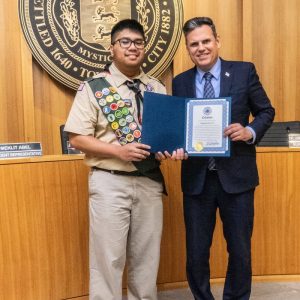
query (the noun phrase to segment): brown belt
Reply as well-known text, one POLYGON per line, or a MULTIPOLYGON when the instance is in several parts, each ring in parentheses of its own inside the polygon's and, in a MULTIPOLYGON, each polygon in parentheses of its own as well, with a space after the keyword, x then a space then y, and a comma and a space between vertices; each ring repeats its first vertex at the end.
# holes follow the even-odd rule
POLYGON ((95 167, 91 167, 93 168, 91 169, 98 170, 106 172, 116 175, 131 176, 144 176, 141 172, 137 170, 135 171, 130 172, 115 170, 111 170, 99 168, 94 166, 95 167))

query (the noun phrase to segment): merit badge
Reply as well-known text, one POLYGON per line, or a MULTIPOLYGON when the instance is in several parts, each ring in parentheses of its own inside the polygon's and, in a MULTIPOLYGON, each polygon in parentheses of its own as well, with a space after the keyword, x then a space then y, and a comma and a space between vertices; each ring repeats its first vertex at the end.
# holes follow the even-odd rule
POLYGON ((127 142, 126 138, 122 137, 119 139, 119 143, 122 145, 128 144, 127 143, 127 142))
POLYGON ((102 108, 104 109, 103 110, 104 114, 106 114, 110 113, 111 109, 107 106, 106 106, 102 108))
POLYGON ((98 101, 100 106, 105 106, 107 103, 107 101, 103 98, 102 98, 98 101))
POLYGON ((111 126, 113 130, 117 130, 119 128, 119 124, 117 122, 113 122, 111 125, 111 126))
POLYGON ((118 128, 115 132, 115 134, 118 138, 122 137, 123 134, 121 130, 119 129, 118 128))
POLYGON ((126 107, 122 108, 122 114, 124 115, 128 115, 129 111, 130 110, 126 107))
POLYGON ((102 91, 103 94, 107 96, 108 94, 109 96, 110 90, 107 88, 103 88, 102 91))
POLYGON ((111 114, 110 113, 107 117, 107 119, 110 123, 111 122, 115 121, 115 115, 111 114))
POLYGON ((146 86, 146 90, 150 92, 154 90, 154 87, 150 84, 148 83, 146 86))
POLYGON ((128 134, 126 135, 126 139, 128 142, 132 142, 134 140, 134 136, 132 134, 128 134))
POLYGON ((116 110, 115 113, 115 117, 119 119, 120 118, 121 118, 123 114, 122 115, 122 111, 118 110, 116 110))
POLYGON ((110 92, 112 93, 116 93, 116 89, 113 87, 109 87, 110 92))
POLYGON ((128 134, 130 131, 129 127, 127 126, 125 126, 122 130, 122 131, 124 134, 128 134))
POLYGON ((97 98, 101 98, 103 95, 104 94, 100 91, 96 91, 95 94, 96 99, 97 98))
POLYGON ((116 103, 111 103, 110 107, 112 111, 113 110, 117 110, 118 107, 116 103))
POLYGON ((133 131, 137 128, 137 124, 134 122, 133 122, 129 124, 129 128, 133 131))
POLYGON ((108 95, 106 98, 106 101, 110 103, 113 102, 114 99, 112 95, 108 95))
POLYGON ((135 130, 133 134, 135 138, 140 138, 141 136, 141 131, 139 130, 135 130))
MULTIPOLYGON (((126 119, 127 123, 129 123, 133 122, 133 116, 132 115, 128 115, 127 117, 126 115, 126 119)), ((124 114, 124 113, 123 112, 123 114, 124 114)))
POLYGON ((121 118, 119 121, 120 126, 125 126, 127 122, 126 121, 124 118, 121 118))
POLYGON ((118 102, 117 100, 118 107, 122 108, 122 107, 126 106, 125 105, 124 101, 120 100, 118 102))
POLYGON ((113 96, 115 100, 120 100, 121 98, 119 94, 114 94, 113 96))
POLYGON ((128 107, 130 107, 132 104, 131 100, 129 99, 124 99, 125 105, 128 107))

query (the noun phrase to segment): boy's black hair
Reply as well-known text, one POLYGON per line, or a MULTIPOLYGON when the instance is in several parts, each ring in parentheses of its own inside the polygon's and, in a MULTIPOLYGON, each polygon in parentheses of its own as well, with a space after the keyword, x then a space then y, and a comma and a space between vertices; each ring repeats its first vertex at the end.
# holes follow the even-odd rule
POLYGON ((118 23, 114 25, 111 31, 111 42, 114 42, 115 36, 118 33, 124 30, 124 29, 128 29, 130 30, 141 34, 144 40, 145 40, 145 35, 143 27, 139 22, 133 19, 125 19, 118 22, 118 23))

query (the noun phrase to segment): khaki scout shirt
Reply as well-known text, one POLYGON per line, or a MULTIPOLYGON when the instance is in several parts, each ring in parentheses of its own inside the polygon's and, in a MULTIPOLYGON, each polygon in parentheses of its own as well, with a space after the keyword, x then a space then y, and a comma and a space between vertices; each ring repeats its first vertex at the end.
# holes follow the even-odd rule
MULTIPOLYGON (((113 144, 120 145, 115 135, 101 109, 89 85, 87 80, 78 90, 76 95, 64 129, 65 131, 86 136, 92 136, 104 142, 113 144)), ((101 73, 94 77, 95 78, 103 77, 114 87, 115 87, 123 100, 130 99, 132 104, 129 110, 137 121, 137 109, 134 92, 128 88, 125 82, 130 79, 120 72, 113 63, 109 68, 110 74, 105 72, 101 73)), ((93 166, 109 170, 132 171, 136 170, 136 169, 132 162, 128 162, 115 158, 106 158, 99 156, 93 156, 86 154, 85 157, 85 161, 87 165, 93 167, 93 166)), ((152 92, 165 94, 167 89, 157 80, 147 75, 141 71, 140 75, 136 77, 141 80, 140 88, 143 94, 145 90, 152 90, 152 92)))

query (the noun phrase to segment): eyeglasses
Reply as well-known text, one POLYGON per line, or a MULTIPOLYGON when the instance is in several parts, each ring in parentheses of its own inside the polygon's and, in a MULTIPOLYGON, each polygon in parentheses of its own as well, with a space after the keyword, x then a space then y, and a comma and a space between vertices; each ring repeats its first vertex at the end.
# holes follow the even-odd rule
POLYGON ((132 44, 133 43, 136 48, 139 49, 144 49, 145 45, 145 41, 143 39, 139 39, 133 40, 126 38, 121 38, 117 40, 113 42, 112 41, 112 45, 115 45, 118 41, 121 47, 121 48, 126 49, 130 48, 132 44))

